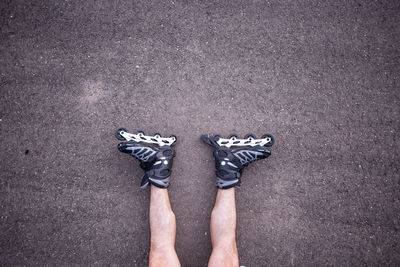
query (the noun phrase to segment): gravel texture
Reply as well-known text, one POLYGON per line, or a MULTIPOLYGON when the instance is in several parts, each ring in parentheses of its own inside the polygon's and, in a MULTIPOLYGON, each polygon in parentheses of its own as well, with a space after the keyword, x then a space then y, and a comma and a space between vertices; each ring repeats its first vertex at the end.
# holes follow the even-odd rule
POLYGON ((397 1, 44 1, 9 1, 0 2, 0 160, 0 266, 145 266, 148 262, 149 239, 148 216, 149 190, 138 189, 142 172, 137 162, 116 149, 115 128, 122 127, 179 136, 169 197, 177 218, 176 250, 183 266, 206 266, 211 251, 209 220, 216 193, 212 149, 199 140, 202 133, 237 134, 274 134, 276 141, 270 158, 252 164, 245 169, 242 186, 237 192, 238 224, 237 234, 241 266, 394 266, 400 264, 400 135, 400 82, 400 5, 397 1))

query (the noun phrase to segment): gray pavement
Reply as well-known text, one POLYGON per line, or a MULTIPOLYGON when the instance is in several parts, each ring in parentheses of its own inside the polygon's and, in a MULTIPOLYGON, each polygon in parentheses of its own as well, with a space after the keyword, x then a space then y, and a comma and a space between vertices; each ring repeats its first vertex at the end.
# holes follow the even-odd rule
POLYGON ((22 1, 1 1, 0 78, 0 202, 0 266, 143 266, 147 264, 149 244, 148 213, 149 191, 138 189, 142 172, 137 162, 116 149, 115 129, 120 126, 165 134, 175 134, 180 138, 174 163, 170 197, 177 219, 177 252, 183 266, 206 266, 211 250, 209 227, 210 214, 216 193, 212 149, 200 141, 202 133, 272 134, 277 138, 270 158, 254 163, 245 169, 242 187, 237 190, 238 224, 237 234, 241 266, 394 266, 400 264, 400 167, 399 144, 400 3, 396 1, 219 1, 22 1))

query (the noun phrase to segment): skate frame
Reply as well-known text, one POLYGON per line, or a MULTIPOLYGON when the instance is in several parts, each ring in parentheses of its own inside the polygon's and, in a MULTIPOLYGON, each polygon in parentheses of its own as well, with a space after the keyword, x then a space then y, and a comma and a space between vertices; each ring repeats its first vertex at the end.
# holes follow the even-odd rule
POLYGON ((151 144, 156 144, 161 147, 162 146, 166 146, 164 145, 170 146, 177 140, 174 136, 166 138, 164 138, 158 135, 152 136, 147 136, 142 133, 132 134, 122 130, 118 132, 120 133, 119 134, 128 141, 141 142, 151 144))
POLYGON ((263 146, 267 144, 271 144, 272 143, 272 139, 271 137, 267 137, 260 139, 246 138, 248 139, 241 139, 234 137, 227 139, 219 137, 219 139, 215 142, 217 142, 219 146, 221 146, 229 148, 232 146, 253 146, 251 147, 258 145, 263 146))

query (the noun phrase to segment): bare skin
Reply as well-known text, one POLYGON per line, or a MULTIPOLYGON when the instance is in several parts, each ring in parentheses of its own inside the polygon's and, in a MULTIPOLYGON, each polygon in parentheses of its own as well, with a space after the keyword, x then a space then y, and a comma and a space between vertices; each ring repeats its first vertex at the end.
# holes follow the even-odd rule
POLYGON ((213 210, 212 210, 210 227, 212 244, 213 248, 208 265, 210 267, 224 267, 239 266, 238 252, 236 242, 236 215, 235 192, 235 188, 231 188, 229 189, 218 189, 216 200, 213 210))
POLYGON ((176 221, 175 216, 171 208, 167 189, 162 189, 155 186, 151 185, 150 210, 150 223, 151 239, 149 261, 149 267, 172 267, 181 266, 178 259, 175 249, 176 221))
MULTIPOLYGON (((171 208, 167 190, 151 186, 150 213, 150 222, 151 240, 149 262, 150 267, 164 266, 169 267, 181 266, 178 259, 175 249, 176 223, 175 216, 171 208)), ((235 192, 234 188, 224 190, 218 189, 216 200, 211 216, 211 224, 210 222, 212 244, 213 248, 208 265, 210 267, 219 266, 217 267, 239 266, 238 253, 236 243, 236 215, 235 192)))

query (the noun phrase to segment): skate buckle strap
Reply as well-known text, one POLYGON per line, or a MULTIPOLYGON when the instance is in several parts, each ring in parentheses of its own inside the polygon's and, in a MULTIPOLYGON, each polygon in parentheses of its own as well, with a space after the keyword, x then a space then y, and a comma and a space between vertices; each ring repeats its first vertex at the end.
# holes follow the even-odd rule
POLYGON ((215 186, 221 189, 227 189, 236 186, 240 186, 240 181, 239 179, 231 180, 224 180, 220 178, 218 178, 216 183, 215 186))
POLYGON ((149 180, 151 184, 156 186, 160 188, 168 188, 170 185, 170 181, 168 176, 167 178, 163 179, 161 179, 149 178, 149 180))

